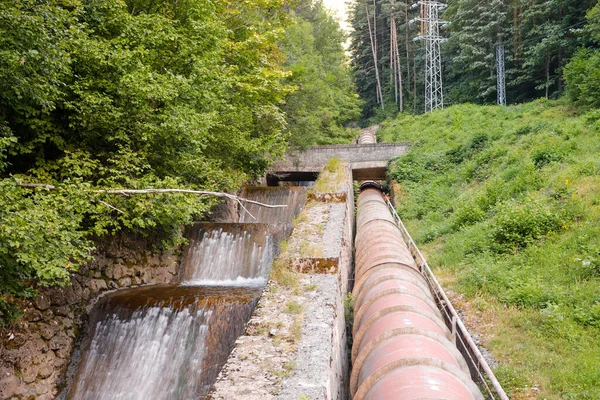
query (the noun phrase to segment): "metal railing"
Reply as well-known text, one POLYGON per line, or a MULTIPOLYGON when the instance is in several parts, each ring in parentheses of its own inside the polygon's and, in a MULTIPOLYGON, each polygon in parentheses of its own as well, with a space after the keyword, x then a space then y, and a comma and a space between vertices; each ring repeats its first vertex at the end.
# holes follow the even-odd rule
POLYGON ((455 344, 465 359, 471 372, 471 377, 489 399, 510 400, 506 394, 466 328, 459 315, 451 303, 449 299, 413 240, 390 201, 386 198, 386 203, 391 212, 398 227, 421 272, 427 281, 434 296, 437 304, 444 318, 446 324, 451 331, 455 344))

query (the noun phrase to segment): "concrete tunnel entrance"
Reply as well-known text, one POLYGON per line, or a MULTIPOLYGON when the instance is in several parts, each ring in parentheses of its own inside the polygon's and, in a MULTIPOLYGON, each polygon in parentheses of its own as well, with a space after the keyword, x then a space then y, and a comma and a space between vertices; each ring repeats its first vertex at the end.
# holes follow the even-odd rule
MULTIPOLYGON (((271 172, 266 175, 266 182, 267 186, 279 186, 281 182, 313 182, 317 180, 319 175, 319 171, 278 171, 276 172, 271 172)), ((371 180, 376 181, 383 181, 387 179, 387 166, 374 166, 376 167, 364 168, 352 168, 352 179, 355 181, 371 180)))

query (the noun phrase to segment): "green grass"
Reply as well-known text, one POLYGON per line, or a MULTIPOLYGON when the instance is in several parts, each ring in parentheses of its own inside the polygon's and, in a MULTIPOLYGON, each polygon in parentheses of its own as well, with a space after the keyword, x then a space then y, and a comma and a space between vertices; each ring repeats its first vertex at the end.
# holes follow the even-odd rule
POLYGON ((331 158, 327 163, 319 175, 312 190, 318 193, 334 193, 339 191, 346 178, 345 170, 346 164, 337 158, 331 158))
POLYGON ((303 312, 303 306, 299 303, 295 301, 288 301, 285 307, 285 312, 288 314, 297 315, 303 312))
POLYGON ((270 279, 271 279, 283 287, 293 290, 298 290, 300 286, 300 274, 296 271, 290 268, 282 258, 277 258, 273 263, 270 274, 270 279))
POLYGON ((391 164, 390 173, 400 184, 402 195, 398 212, 438 273, 452 277, 448 283, 453 290, 466 294, 471 303, 481 298, 496 312, 487 314, 491 327, 486 344, 500 363, 497 372, 502 382, 513 398, 584 399, 600 399, 600 120, 598 111, 583 114, 561 101, 540 101, 509 107, 462 105, 421 116, 401 116, 384 124, 378 135, 385 141, 410 141, 414 144, 410 153, 391 164))

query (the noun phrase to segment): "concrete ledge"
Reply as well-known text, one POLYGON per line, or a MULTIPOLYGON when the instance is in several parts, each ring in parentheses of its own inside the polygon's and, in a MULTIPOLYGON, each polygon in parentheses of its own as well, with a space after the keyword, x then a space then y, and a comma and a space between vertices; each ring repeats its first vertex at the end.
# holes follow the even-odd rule
POLYGON ((373 162, 378 164, 371 167, 385 167, 390 160, 406 153, 410 147, 410 143, 403 142, 401 143, 386 143, 355 145, 314 146, 305 151, 295 148, 290 149, 287 154, 285 160, 276 163, 269 169, 277 174, 282 174, 293 171, 318 172, 324 167, 328 160, 335 157, 350 164, 354 170, 354 163, 366 163, 373 162))
POLYGON ((208 398, 212 400, 244 399, 249 400, 297 400, 302 398, 332 400, 346 400, 348 396, 348 375, 349 371, 344 299, 348 292, 349 277, 352 271, 352 247, 354 202, 350 170, 346 168, 340 193, 321 193, 306 204, 301 214, 296 218, 295 227, 281 261, 288 263, 299 263, 311 267, 296 268, 302 271, 299 287, 295 289, 270 280, 246 329, 246 334, 240 337, 208 398), (345 202, 320 201, 328 196, 345 202))

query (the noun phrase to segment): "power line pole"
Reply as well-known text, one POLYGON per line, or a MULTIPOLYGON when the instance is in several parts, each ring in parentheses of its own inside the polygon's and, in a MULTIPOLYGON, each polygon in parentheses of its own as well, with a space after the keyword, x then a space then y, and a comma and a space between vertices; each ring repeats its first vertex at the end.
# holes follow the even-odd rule
POLYGON ((444 10, 448 5, 434 0, 420 0, 413 7, 420 6, 421 10, 420 17, 413 20, 421 22, 421 34, 415 39, 421 39, 425 41, 426 53, 425 88, 425 112, 429 112, 434 110, 443 108, 443 92, 440 44, 447 40, 440 36, 440 25, 448 23, 439 19, 440 11, 444 10))
POLYGON ((506 94, 505 63, 505 59, 504 46, 499 44, 496 48, 496 58, 497 80, 497 104, 502 106, 506 106, 506 94))

